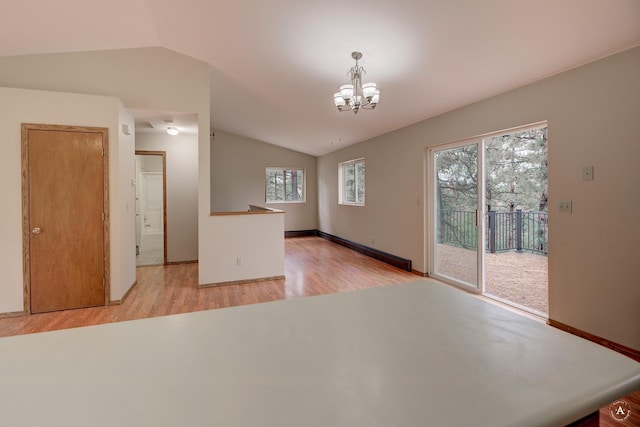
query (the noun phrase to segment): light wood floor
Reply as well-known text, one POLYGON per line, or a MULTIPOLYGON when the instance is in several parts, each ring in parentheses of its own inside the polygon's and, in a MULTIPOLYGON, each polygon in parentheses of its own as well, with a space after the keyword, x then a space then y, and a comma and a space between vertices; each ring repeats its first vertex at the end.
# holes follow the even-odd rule
MULTIPOLYGON (((285 279, 198 289, 198 264, 142 267, 137 269, 137 284, 121 305, 36 314, 30 316, 0 319, 0 337, 93 325, 233 306, 333 293, 409 282, 420 280, 421 276, 406 272, 318 237, 299 237, 285 240, 285 279)), ((613 420, 608 413, 609 407, 602 408, 600 416, 600 426, 640 426, 640 391, 623 399, 632 404, 632 418, 629 423, 620 423, 613 420)))
POLYGON ((26 317, 0 319, 0 337, 130 320, 226 307, 340 292, 421 280, 420 276, 401 270, 318 237, 299 237, 285 240, 285 279, 247 283, 198 289, 198 264, 141 267, 137 269, 137 284, 121 305, 36 314, 26 317))
MULTIPOLYGON (((626 401, 631 406, 631 413, 628 419, 622 422, 614 419, 609 412, 611 407, 605 407, 600 409, 600 427, 623 427, 640 426, 640 390, 620 400, 626 401)), ((615 405, 613 408, 615 414, 615 405)))

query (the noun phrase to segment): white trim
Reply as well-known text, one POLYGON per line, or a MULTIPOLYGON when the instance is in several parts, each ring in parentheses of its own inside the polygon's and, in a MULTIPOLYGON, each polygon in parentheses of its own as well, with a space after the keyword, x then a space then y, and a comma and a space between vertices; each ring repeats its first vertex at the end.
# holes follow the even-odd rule
MULTIPOLYGON (((362 207, 365 206, 366 200, 366 165, 365 158, 364 157, 360 158, 354 159, 348 161, 340 162, 338 165, 338 204, 342 205, 351 206, 358 206, 362 207), (364 185, 365 191, 365 201, 359 202, 350 202, 344 200, 344 167, 352 164, 354 165, 362 162, 365 166, 365 181, 364 185)), ((355 196, 358 200, 357 182, 353 185, 355 185, 355 196)), ((354 169, 354 177, 357 181, 357 175, 354 169)))
POLYGON ((305 168, 301 167, 265 167, 265 204, 300 204, 306 203, 307 183, 307 172, 305 168), (267 200, 267 187, 266 174, 270 171, 282 171, 286 173, 286 171, 302 171, 303 175, 302 176, 302 200, 267 200))
POLYGON ((483 140, 478 138, 468 138, 470 139, 461 140, 428 148, 428 161, 430 168, 430 172, 426 174, 428 181, 427 186, 430 191, 429 198, 430 203, 428 211, 428 229, 430 237, 427 243, 429 251, 429 263, 427 271, 429 276, 476 294, 482 294, 483 290, 484 259, 483 252, 476 247, 477 260, 476 258, 477 275, 475 286, 453 277, 436 273, 437 257, 438 250, 435 240, 435 206, 437 206, 436 193, 436 174, 435 153, 441 151, 475 145, 477 149, 477 155, 476 162, 478 163, 477 176, 477 189, 476 218, 478 221, 476 229, 477 237, 477 244, 484 243, 483 231, 484 223, 483 215, 479 215, 482 210, 482 204, 484 201, 484 196, 479 194, 484 193, 484 184, 483 169, 479 163, 484 160, 481 152, 483 149, 483 140))
POLYGON ((517 133, 550 126, 547 120, 487 133, 467 138, 427 147, 424 163, 425 170, 423 176, 426 182, 425 209, 425 269, 429 277, 437 279, 475 294, 490 298, 537 316, 546 316, 535 310, 507 300, 485 293, 485 258, 486 236, 484 231, 486 226, 485 210, 486 202, 486 191, 485 187, 486 181, 484 170, 485 140, 498 135, 517 133), (478 256, 477 263, 477 288, 455 278, 435 273, 437 254, 437 246, 435 240, 435 206, 437 206, 436 193, 436 177, 435 152, 471 145, 478 146, 477 163, 478 175, 477 179, 478 187, 477 210, 476 214, 477 220, 477 246, 476 251, 478 256))
POLYGON ((468 145, 470 141, 486 139, 498 135, 502 135, 506 133, 514 133, 544 127, 548 127, 548 120, 544 120, 524 125, 485 133, 461 139, 454 140, 427 147, 429 149, 441 149, 441 148, 449 145, 453 148, 462 145, 468 145))

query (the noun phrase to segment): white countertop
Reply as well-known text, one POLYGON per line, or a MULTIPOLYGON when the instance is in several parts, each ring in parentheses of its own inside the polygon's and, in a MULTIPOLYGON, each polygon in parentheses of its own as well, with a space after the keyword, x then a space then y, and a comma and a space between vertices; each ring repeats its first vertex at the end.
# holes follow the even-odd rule
POLYGON ((640 364, 612 351, 431 280, 365 290, 21 336, 0 338, 0 426, 155 426, 312 427, 364 426, 368 427, 439 426, 546 426, 566 424, 640 388, 640 364))

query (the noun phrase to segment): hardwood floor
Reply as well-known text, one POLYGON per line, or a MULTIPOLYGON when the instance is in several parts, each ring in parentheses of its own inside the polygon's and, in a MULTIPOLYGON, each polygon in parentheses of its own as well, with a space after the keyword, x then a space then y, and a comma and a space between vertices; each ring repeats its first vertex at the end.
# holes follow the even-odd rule
POLYGON ((37 314, 26 317, 0 319, 0 337, 145 318, 226 307, 361 289, 420 280, 420 276, 401 270, 318 237, 298 237, 285 240, 285 279, 247 283, 198 289, 198 264, 141 267, 137 269, 137 284, 128 295, 123 304, 110 306, 37 314))
MULTIPOLYGON (((198 264, 142 267, 137 269, 137 283, 123 303, 119 305, 37 314, 25 317, 5 318, 0 319, 0 337, 71 328, 233 306, 333 293, 417 281, 420 276, 401 270, 318 237, 298 237, 285 240, 285 279, 198 289, 198 264)), ((640 426, 640 391, 622 399, 631 404, 631 418, 623 423, 613 420, 609 413, 609 406, 600 409, 600 426, 640 426)))
MULTIPOLYGON (((630 408, 630 416, 624 421, 619 421, 613 418, 610 412, 612 409, 615 415, 617 408, 622 407, 625 412, 629 407, 622 405, 615 405, 612 407, 608 406, 600 409, 600 427, 621 427, 640 426, 640 389, 634 393, 619 400, 626 402, 630 408)), ((618 418, 623 418, 627 415, 618 414, 618 418)))

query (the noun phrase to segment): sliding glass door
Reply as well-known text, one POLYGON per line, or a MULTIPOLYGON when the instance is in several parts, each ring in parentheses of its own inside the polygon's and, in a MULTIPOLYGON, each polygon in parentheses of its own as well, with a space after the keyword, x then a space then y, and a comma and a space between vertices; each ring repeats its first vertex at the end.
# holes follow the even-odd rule
POLYGON ((429 232, 429 275, 442 280, 542 316, 548 312, 547 256, 548 252, 547 201, 547 131, 546 122, 525 127, 513 129, 428 149, 429 232))
POLYGON ((450 145, 440 149, 432 149, 430 155, 433 174, 431 181, 432 197, 434 209, 432 213, 432 221, 433 238, 431 275, 480 292, 482 272, 482 234, 481 218, 478 214, 482 207, 481 186, 478 179, 481 175, 482 151, 480 142, 467 143, 450 145))

